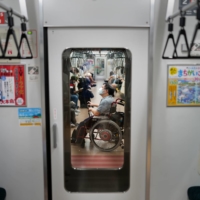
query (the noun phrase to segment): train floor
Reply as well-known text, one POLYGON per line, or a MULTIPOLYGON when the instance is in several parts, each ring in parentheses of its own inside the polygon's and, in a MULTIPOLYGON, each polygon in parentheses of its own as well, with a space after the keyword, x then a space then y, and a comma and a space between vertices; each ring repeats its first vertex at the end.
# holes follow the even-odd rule
MULTIPOLYGON (((106 152, 102 151, 95 146, 94 145, 90 140, 89 137, 89 133, 86 137, 85 142, 85 146, 83 147, 79 146, 81 145, 71 143, 71 163, 74 168, 120 168, 123 166, 124 158, 124 151, 120 145, 117 149, 116 149, 110 152, 106 152)), ((103 80, 96 80, 96 87, 92 87, 92 91, 94 95, 94 97, 91 101, 94 103, 99 103, 102 97, 98 94, 98 89, 102 86, 103 82, 103 80)), ((79 123, 88 117, 88 109, 86 108, 79 108, 80 112, 76 117, 77 123, 79 123)), ((124 111, 124 107, 122 106, 118 106, 118 111, 124 111)), ((115 98, 119 97, 119 93, 115 93, 115 98)), ((74 128, 71 128, 71 133, 73 132, 74 128)))

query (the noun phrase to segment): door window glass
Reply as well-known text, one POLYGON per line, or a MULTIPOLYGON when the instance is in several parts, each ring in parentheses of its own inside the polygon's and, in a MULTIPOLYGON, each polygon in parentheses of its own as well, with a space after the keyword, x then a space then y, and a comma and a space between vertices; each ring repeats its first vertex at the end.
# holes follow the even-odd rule
POLYGON ((129 50, 116 48, 87 49, 83 48, 75 49, 71 48, 63 51, 63 87, 64 131, 63 135, 64 137, 65 185, 67 190, 72 191, 116 191, 124 191, 128 189, 129 183, 129 164, 130 142, 130 129, 131 85, 131 54, 129 50), (114 183, 108 190, 107 183, 107 179, 113 177, 121 183, 114 183), (105 182, 104 185, 98 181, 104 176, 105 182), (80 187, 81 180, 86 182, 80 187), (81 177, 84 175, 83 180, 81 177))

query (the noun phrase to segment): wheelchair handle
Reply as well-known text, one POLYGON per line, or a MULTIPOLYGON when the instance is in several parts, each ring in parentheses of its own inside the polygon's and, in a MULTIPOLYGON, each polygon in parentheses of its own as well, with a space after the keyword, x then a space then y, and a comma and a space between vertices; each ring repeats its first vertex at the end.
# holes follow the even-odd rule
POLYGON ((120 98, 119 98, 117 99, 116 99, 115 103, 121 105, 123 105, 124 107, 125 102, 126 101, 120 98))

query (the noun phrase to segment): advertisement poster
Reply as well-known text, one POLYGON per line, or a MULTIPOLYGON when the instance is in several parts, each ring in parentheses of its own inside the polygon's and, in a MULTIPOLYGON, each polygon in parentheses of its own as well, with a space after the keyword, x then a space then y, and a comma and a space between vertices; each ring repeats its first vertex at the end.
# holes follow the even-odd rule
POLYGON ((20 126, 41 126, 41 108, 19 108, 18 110, 18 114, 19 122, 20 126))
POLYGON ((194 65, 182 65, 178 66, 174 65, 170 65, 169 67, 168 65, 168 79, 167 100, 167 106, 200 106, 200 66, 194 65))
POLYGON ((0 65, 0 106, 26 106, 26 102, 25 83, 25 69, 24 65, 0 65))
POLYGON ((38 81, 39 79, 39 67, 37 66, 28 66, 28 80, 31 81, 38 81))
POLYGON ((8 23, 7 20, 8 22, 8 17, 6 12, 0 12, 0 24, 4 24, 8 23))

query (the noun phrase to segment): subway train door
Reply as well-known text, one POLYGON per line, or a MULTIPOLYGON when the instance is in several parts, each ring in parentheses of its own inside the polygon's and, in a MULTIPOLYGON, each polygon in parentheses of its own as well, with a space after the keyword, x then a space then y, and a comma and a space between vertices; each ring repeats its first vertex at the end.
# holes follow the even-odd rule
MULTIPOLYGON (((76 199, 89 200, 107 200, 111 199, 120 200, 124 199, 129 200, 135 199, 144 200, 146 193, 146 156, 147 134, 147 121, 148 61, 149 27, 144 28, 48 28, 46 34, 48 41, 48 61, 49 99, 51 152, 52 200, 72 200, 76 199), (122 56, 125 62, 125 78, 123 79, 125 88, 124 96, 119 96, 120 106, 124 106, 123 111, 119 111, 123 117, 119 119, 125 121, 122 126, 119 121, 111 122, 106 118, 101 119, 104 123, 101 122, 96 119, 86 128, 91 129, 86 137, 84 145, 71 143, 71 139, 72 127, 70 127, 71 113, 70 84, 70 63, 74 52, 82 52, 83 54, 87 51, 94 52, 99 50, 102 52, 117 54, 112 58, 117 58, 122 56), (94 131, 98 132, 96 137, 94 131)), ((106 58, 97 57, 101 68, 98 74, 103 73, 106 63, 106 58)), ((81 113, 87 113, 87 107, 80 107, 81 113)), ((94 96, 98 96, 94 88, 90 88, 93 92, 94 96)), ((100 84, 96 83, 97 90, 100 88, 104 80, 100 84)), ((85 137, 80 135, 79 140, 85 137)), ((121 92, 115 92, 117 96, 121 92)))

